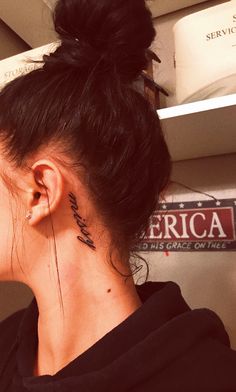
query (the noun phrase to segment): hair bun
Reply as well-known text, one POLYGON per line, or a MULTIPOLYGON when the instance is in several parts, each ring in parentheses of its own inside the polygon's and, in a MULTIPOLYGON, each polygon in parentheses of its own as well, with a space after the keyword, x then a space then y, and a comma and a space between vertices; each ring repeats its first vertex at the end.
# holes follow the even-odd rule
POLYGON ((87 69, 91 70, 96 64, 110 71, 112 66, 123 78, 129 81, 135 80, 147 64, 146 52, 155 37, 155 31, 153 27, 151 13, 146 7, 144 0, 59 0, 56 5, 54 13, 54 19, 55 29, 62 41, 62 44, 52 56, 49 56, 53 62, 75 66, 81 69, 87 69))

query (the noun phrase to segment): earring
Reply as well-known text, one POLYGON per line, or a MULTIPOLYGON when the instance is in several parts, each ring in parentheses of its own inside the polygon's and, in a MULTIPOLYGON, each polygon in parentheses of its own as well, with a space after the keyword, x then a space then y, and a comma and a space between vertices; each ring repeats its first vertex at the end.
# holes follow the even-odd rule
POLYGON ((28 211, 26 217, 24 217, 28 220, 30 220, 32 217, 32 211, 28 211))

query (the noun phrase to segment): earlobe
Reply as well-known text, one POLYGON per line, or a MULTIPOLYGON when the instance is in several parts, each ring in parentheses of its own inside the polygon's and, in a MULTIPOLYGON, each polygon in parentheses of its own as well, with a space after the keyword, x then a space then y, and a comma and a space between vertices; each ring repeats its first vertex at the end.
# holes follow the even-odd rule
POLYGON ((62 198, 63 192, 63 180, 61 172, 57 166, 52 161, 48 160, 41 160, 34 163, 34 164, 31 168, 33 176, 33 180, 32 189, 30 197, 28 204, 28 220, 30 225, 32 226, 38 223, 43 219, 53 213, 57 208, 62 198))

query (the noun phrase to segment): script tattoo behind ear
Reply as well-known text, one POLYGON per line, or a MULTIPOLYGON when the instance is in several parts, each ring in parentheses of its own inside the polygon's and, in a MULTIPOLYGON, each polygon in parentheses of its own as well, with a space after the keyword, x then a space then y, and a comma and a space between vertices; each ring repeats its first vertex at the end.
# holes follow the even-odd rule
POLYGON ((69 199, 71 204, 71 208, 74 214, 75 215, 73 215, 77 223, 77 224, 80 228, 83 237, 79 236, 77 236, 78 240, 90 247, 93 250, 97 249, 96 248, 92 239, 91 240, 91 235, 87 230, 87 226, 84 219, 79 215, 78 210, 78 206, 77 202, 76 197, 71 191, 69 194, 69 199))

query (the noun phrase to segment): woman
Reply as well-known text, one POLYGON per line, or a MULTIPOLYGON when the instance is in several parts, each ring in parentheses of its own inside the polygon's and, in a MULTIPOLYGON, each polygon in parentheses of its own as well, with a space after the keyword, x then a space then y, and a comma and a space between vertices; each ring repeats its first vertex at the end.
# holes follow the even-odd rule
POLYGON ((146 52, 155 35, 150 12, 146 9, 144 0, 58 0, 54 15, 55 28, 63 42, 56 52, 44 58, 44 67, 9 83, 0 94, 1 199, 2 223, 0 280, 7 281, 13 280, 23 282, 32 289, 35 297, 27 309, 16 312, 0 324, 0 392, 44 391, 236 391, 236 353, 230 349, 228 337, 220 320, 213 312, 204 309, 191 311, 183 299, 177 285, 173 283, 147 282, 139 286, 134 284, 133 274, 132 251, 148 224, 149 217, 155 208, 160 193, 168 183, 171 167, 170 158, 156 114, 142 95, 132 85, 146 66, 146 52))

